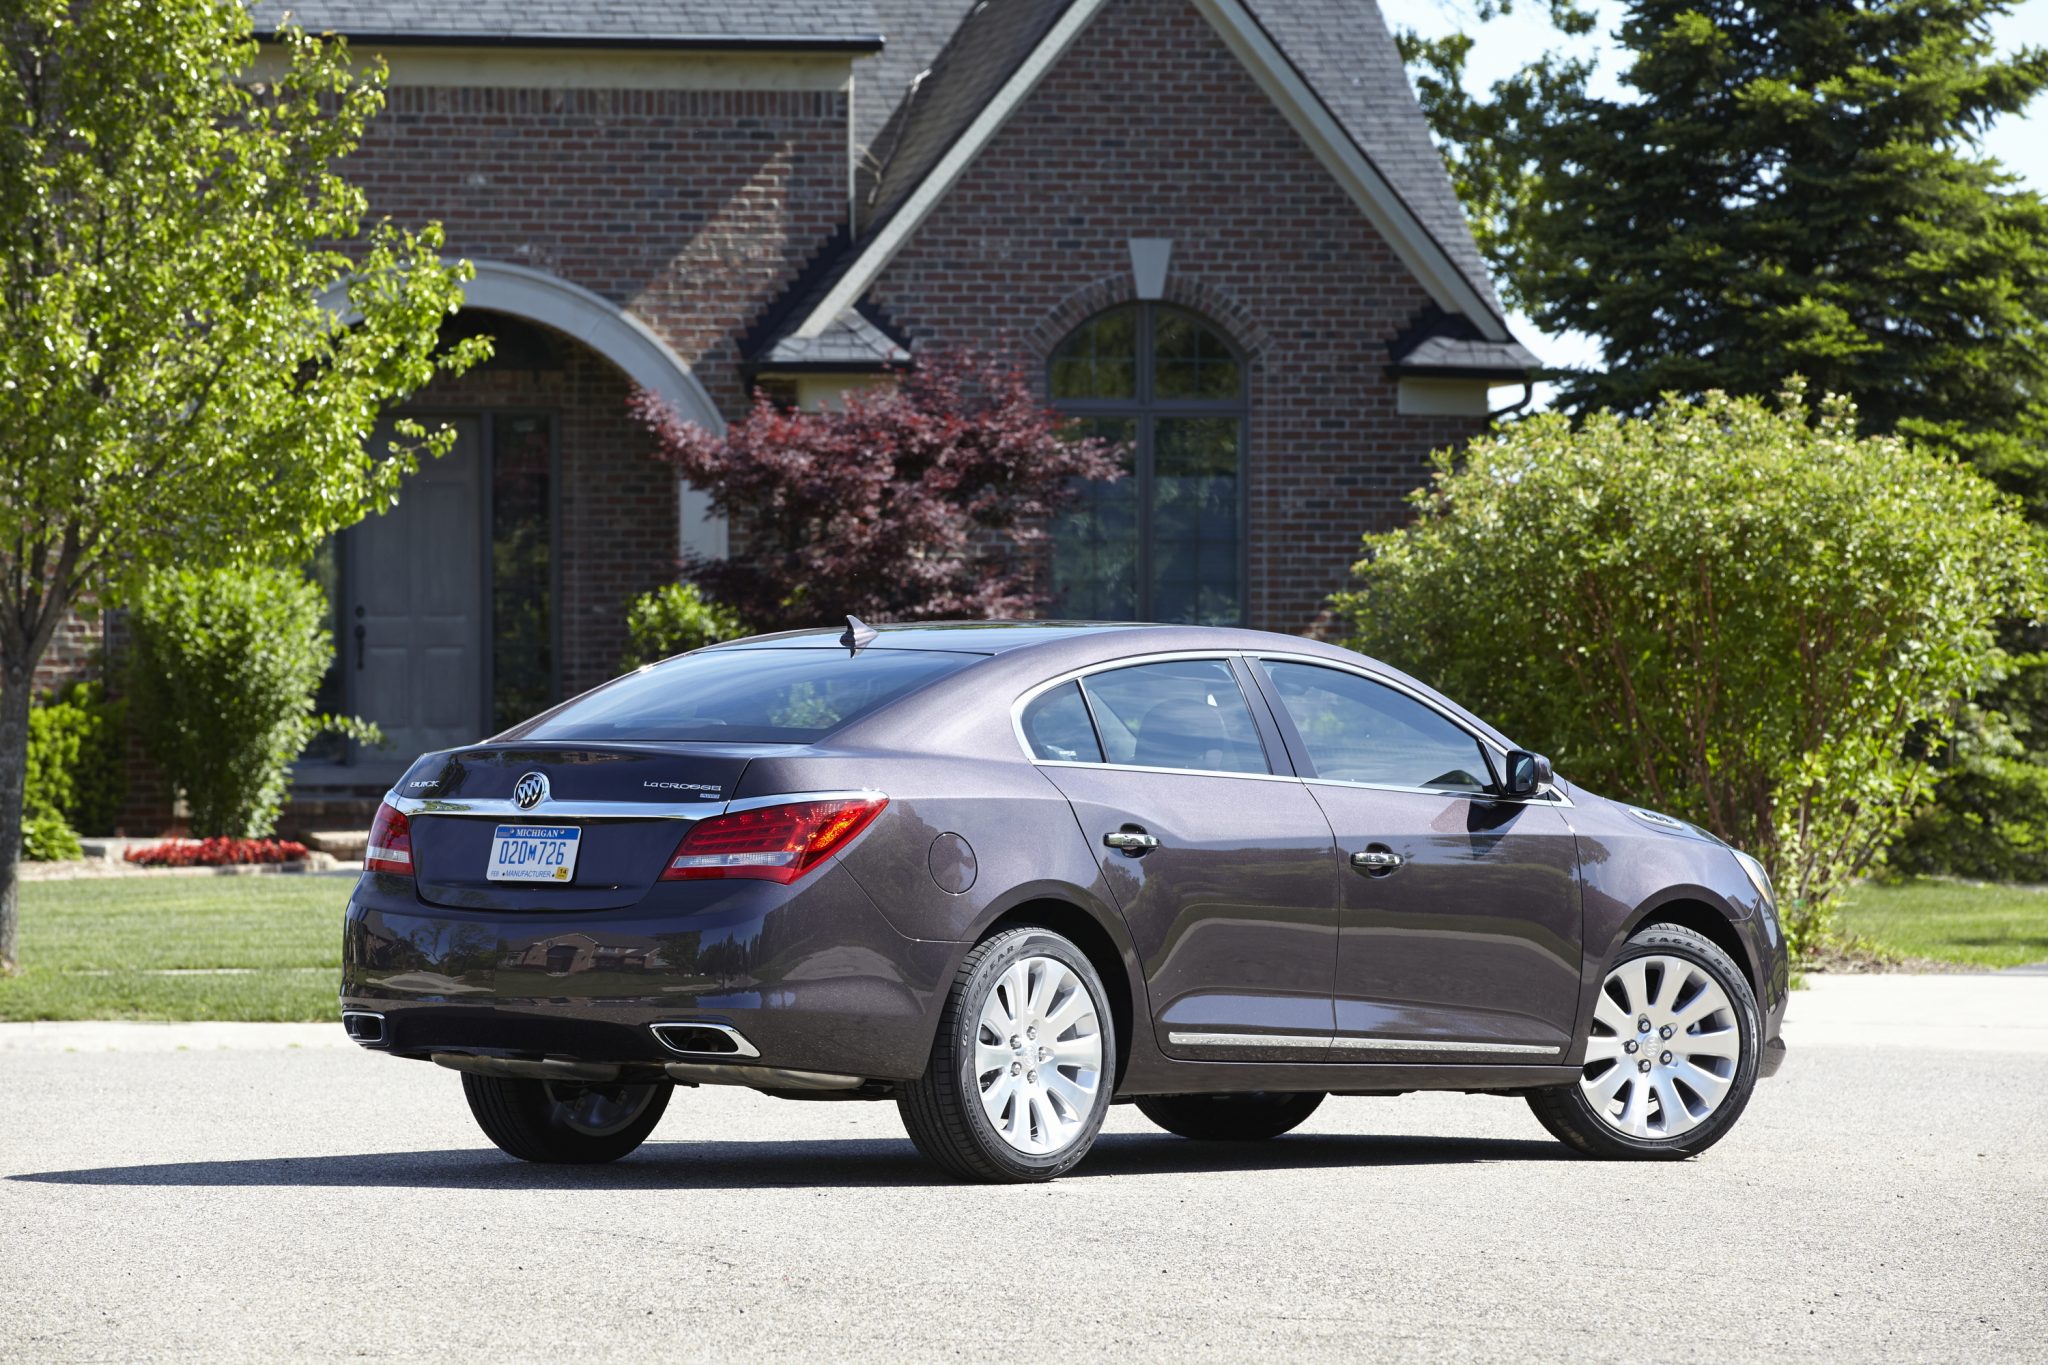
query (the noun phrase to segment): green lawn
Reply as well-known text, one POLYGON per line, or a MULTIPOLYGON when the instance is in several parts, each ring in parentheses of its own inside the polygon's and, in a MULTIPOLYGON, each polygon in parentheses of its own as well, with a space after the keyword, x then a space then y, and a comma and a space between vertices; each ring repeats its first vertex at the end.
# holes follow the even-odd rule
POLYGON ((344 877, 261 875, 144 877, 25 882, 20 892, 20 976, 0 979, 0 1020, 87 1019, 314 1021, 336 1019, 342 915, 353 883, 344 877))
POLYGON ((1890 954, 1996 967, 2048 961, 2048 889, 1946 880, 1916 879, 1892 885, 1864 883, 1849 891, 1839 921, 1843 932, 1864 944, 1890 954))

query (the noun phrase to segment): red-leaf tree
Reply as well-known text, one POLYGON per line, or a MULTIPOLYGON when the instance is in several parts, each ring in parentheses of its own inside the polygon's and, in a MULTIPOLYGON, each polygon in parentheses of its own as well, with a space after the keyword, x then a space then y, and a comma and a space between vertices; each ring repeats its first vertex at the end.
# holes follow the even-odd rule
POLYGON ((1050 518, 1083 481, 1116 479, 1122 473, 1117 446, 1098 439, 1063 439, 1060 415, 1036 398, 1016 362, 965 351, 929 358, 889 386, 853 392, 838 410, 785 411, 758 394, 751 412, 718 436, 683 420, 654 394, 636 393, 632 410, 657 439, 657 454, 710 496, 713 507, 740 529, 742 551, 729 559, 686 562, 685 575, 761 632, 830 623, 849 613, 875 622, 1026 615, 1045 599, 1034 587, 1034 564, 1050 518))

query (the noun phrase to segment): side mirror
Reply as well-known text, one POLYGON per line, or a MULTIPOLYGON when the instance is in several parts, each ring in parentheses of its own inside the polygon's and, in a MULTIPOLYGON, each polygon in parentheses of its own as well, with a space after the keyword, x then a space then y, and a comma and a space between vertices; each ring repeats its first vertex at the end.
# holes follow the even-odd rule
POLYGON ((1506 755, 1503 762, 1504 769, 1503 794, 1512 797, 1526 797, 1534 795, 1553 780, 1554 774, 1550 760, 1542 755, 1514 749, 1506 755))

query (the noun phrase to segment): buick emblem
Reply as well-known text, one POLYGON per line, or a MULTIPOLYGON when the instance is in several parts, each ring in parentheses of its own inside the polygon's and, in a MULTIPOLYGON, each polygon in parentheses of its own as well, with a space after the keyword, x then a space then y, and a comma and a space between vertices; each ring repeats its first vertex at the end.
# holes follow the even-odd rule
POLYGON ((530 772, 519 779, 514 790, 514 802, 520 810, 530 810, 549 797, 549 782, 542 773, 530 772))

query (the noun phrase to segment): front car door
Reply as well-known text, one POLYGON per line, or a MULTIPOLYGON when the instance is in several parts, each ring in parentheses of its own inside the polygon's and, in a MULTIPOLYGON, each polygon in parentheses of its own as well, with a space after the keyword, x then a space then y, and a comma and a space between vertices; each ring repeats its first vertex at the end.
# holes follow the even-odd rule
POLYGON ((1018 708, 1018 728, 1041 771, 1067 796, 1121 908, 1144 967, 1159 1045, 1169 1056, 1227 1059, 1299 1059, 1326 1047, 1333 1025, 1331 989, 1336 960, 1336 862, 1328 825, 1306 787, 1289 772, 1277 729, 1255 720, 1241 665, 1221 656, 1175 658, 1109 667, 1041 689, 1018 708))
POLYGON ((1343 913, 1336 973, 1334 1059, 1556 1062, 1571 1042, 1579 996, 1582 930, 1575 841, 1556 792, 1525 801, 1502 799, 1496 789, 1494 747, 1418 695, 1353 670, 1300 659, 1264 657, 1255 671, 1292 748, 1295 765, 1335 831, 1343 913))

